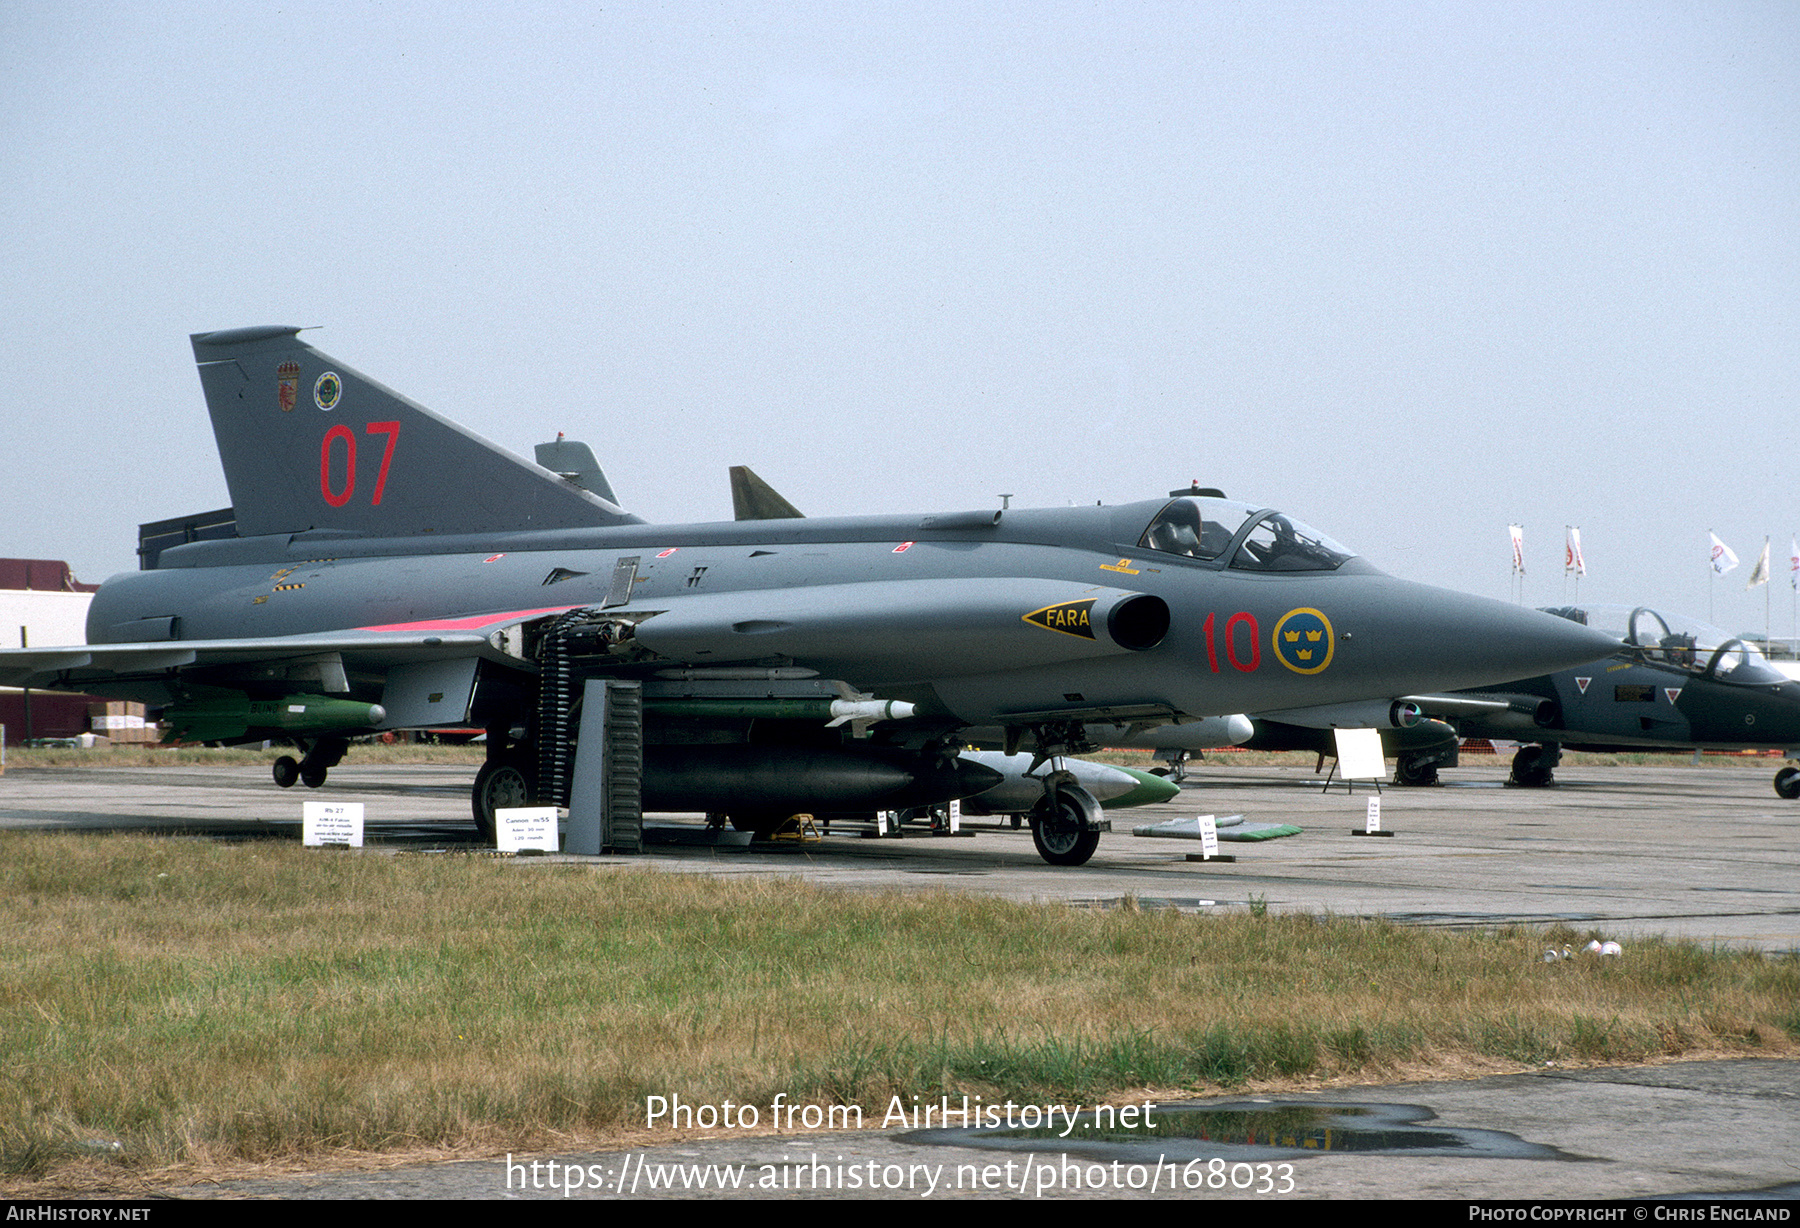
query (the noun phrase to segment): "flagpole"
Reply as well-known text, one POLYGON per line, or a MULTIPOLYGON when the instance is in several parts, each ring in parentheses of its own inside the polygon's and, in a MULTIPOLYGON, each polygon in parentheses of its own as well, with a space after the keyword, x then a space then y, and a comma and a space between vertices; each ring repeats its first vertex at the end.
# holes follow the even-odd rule
POLYGON ((1573 574, 1573 596, 1570 604, 1579 604, 1579 580, 1585 572, 1585 563, 1580 543, 1579 528, 1575 526, 1565 526, 1565 599, 1569 599, 1569 578, 1573 574))
POLYGON ((1771 617, 1771 596, 1767 590, 1770 576, 1770 560, 1771 538, 1766 535, 1763 548, 1756 561, 1746 585, 1746 590, 1760 585, 1765 587, 1765 647, 1772 636, 1771 617))
POLYGON ((1800 654, 1800 625, 1800 539, 1791 533, 1790 538, 1789 569, 1792 628, 1790 641, 1785 659, 1791 659, 1800 654))
POLYGON ((1709 530, 1710 545, 1709 556, 1711 574, 1709 578, 1709 622, 1716 622, 1714 599, 1716 577, 1736 568, 1739 561, 1735 553, 1720 539, 1715 531, 1709 530))
POLYGON ((1522 526, 1517 524, 1509 524, 1508 529, 1511 547, 1512 565, 1512 573, 1514 580, 1515 603, 1523 605, 1523 576, 1525 570, 1522 551, 1522 526))

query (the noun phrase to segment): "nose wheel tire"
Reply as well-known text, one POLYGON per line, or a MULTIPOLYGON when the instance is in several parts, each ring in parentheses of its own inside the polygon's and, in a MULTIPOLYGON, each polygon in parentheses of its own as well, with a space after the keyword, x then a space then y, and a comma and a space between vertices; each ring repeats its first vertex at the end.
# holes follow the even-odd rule
POLYGON ((1800 799, 1800 768, 1786 767, 1776 773, 1773 783, 1775 792, 1782 798, 1788 800, 1800 799))
POLYGON ((1100 806, 1087 791, 1078 787, 1057 788, 1034 808, 1032 815, 1032 832, 1035 846, 1040 856, 1051 865, 1076 866, 1085 864, 1097 849, 1100 832, 1094 824, 1100 817, 1100 806))

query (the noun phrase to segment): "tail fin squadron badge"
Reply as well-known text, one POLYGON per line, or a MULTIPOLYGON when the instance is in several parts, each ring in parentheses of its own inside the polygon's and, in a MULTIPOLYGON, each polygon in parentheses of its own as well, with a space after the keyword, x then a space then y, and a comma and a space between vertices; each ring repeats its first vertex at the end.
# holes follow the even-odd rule
POLYGON ((300 366, 298 362, 287 361, 280 364, 277 370, 278 378, 278 402, 280 410, 285 413, 290 412, 295 408, 297 401, 300 366))
POLYGON ((1284 666, 1300 674, 1318 674, 1330 664, 1334 649, 1334 634, 1330 622, 1322 612, 1308 607, 1289 611, 1275 625, 1272 638, 1275 654, 1284 666))
POLYGON ((1059 603, 1039 609, 1021 616, 1022 620, 1048 630, 1092 640, 1096 638, 1093 631, 1091 613, 1096 600, 1092 598, 1059 603))
POLYGON ((315 403, 320 410, 328 411, 334 408, 340 398, 342 389, 340 378, 335 372, 327 371, 321 375, 315 383, 314 394, 315 403))

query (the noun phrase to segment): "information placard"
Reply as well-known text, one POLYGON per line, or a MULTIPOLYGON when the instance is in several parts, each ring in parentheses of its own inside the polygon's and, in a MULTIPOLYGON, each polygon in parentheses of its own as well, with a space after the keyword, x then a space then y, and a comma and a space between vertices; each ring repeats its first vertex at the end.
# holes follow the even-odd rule
POLYGON ((532 850, 551 852, 558 852, 558 809, 554 807, 499 808, 495 812, 497 849, 513 852, 532 850))
POLYGON ((354 802, 342 803, 308 801, 303 803, 303 845, 318 846, 333 844, 359 848, 363 846, 364 804, 354 802))

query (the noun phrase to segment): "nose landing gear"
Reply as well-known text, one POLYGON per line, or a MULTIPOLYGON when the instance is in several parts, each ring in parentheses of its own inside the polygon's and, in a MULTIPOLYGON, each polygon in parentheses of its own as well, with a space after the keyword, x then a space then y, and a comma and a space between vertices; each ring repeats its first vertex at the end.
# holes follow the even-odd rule
POLYGON ((315 740, 309 749, 304 742, 296 743, 305 755, 300 761, 289 755, 280 756, 272 766, 273 781, 281 788, 288 788, 299 782, 310 788, 319 788, 325 783, 330 768, 341 762, 348 749, 348 740, 340 737, 326 737, 315 740))
POLYGON ((1030 813, 1030 821, 1034 844, 1040 856, 1049 864, 1063 866, 1079 866, 1089 861, 1097 849, 1101 831, 1110 829, 1110 821, 1103 817, 1101 807, 1090 792, 1071 782, 1058 782, 1054 773, 1043 794, 1030 813))

